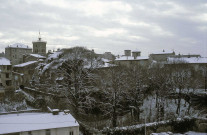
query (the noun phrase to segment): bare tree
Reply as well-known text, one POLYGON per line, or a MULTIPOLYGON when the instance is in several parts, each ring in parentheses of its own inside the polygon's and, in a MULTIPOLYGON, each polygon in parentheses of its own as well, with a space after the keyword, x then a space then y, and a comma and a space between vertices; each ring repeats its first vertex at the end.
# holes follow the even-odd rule
POLYGON ((181 99, 182 91, 187 88, 187 85, 189 80, 191 76, 191 72, 189 67, 188 65, 183 63, 178 63, 180 64, 176 64, 172 65, 171 72, 172 80, 174 86, 176 86, 174 87, 178 89, 178 99, 176 113, 177 114, 179 115, 180 113, 181 99))
POLYGON ((141 112, 140 107, 143 103, 144 98, 145 94, 144 93, 146 89, 147 85, 147 80, 148 76, 146 67, 142 67, 141 65, 131 65, 131 66, 127 71, 128 75, 128 79, 129 78, 127 83, 129 84, 128 92, 127 94, 129 103, 131 110, 132 116, 132 120, 133 118, 135 122, 139 122, 140 120, 140 114, 141 112))
POLYGON ((165 117, 164 116, 165 111, 164 113, 165 107, 164 109, 165 101, 168 95, 172 89, 172 82, 170 73, 168 69, 161 66, 162 65, 157 64, 156 66, 151 69, 150 70, 150 77, 151 83, 150 81, 151 88, 155 93, 156 102, 157 114, 157 120, 161 120, 165 117))
POLYGON ((105 91, 105 100, 101 109, 103 109, 104 115, 110 115, 111 120, 112 122, 112 126, 115 127, 117 126, 117 122, 118 116, 122 116, 127 113, 129 112, 129 107, 126 102, 127 102, 126 97, 127 99, 127 91, 128 87, 127 80, 127 73, 125 68, 123 67, 118 67, 114 68, 114 67, 109 70, 108 70, 103 78, 101 78, 105 81, 102 81, 102 90, 105 91))

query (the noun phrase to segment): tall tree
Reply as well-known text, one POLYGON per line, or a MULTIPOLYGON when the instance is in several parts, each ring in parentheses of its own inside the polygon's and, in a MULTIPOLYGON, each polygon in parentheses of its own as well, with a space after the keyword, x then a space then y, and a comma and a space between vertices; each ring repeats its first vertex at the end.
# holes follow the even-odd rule
POLYGON ((129 101, 130 109, 131 107, 132 118, 135 122, 139 122, 140 120, 140 115, 141 111, 140 108, 143 103, 144 97, 146 95, 144 95, 147 85, 147 76, 148 76, 147 72, 147 68, 140 65, 131 65, 129 69, 127 71, 128 78, 127 82, 129 85, 128 92, 127 96, 128 96, 127 100, 129 101))
POLYGON ((127 81, 127 73, 125 68, 123 67, 118 67, 114 68, 114 67, 109 70, 108 70, 103 78, 104 81, 102 81, 102 86, 101 86, 105 92, 106 97, 102 108, 100 109, 103 109, 104 114, 108 115, 109 114, 111 118, 113 128, 114 127, 118 126, 117 125, 118 116, 122 116, 127 113, 129 112, 129 107, 127 104, 127 99, 126 101, 127 95, 128 84, 127 81))

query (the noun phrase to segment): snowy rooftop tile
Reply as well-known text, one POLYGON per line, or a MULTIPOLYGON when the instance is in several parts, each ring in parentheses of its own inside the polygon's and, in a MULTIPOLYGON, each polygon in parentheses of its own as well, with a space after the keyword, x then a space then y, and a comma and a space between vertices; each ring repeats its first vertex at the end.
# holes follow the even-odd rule
POLYGON ((13 48, 20 48, 31 49, 33 48, 31 48, 27 45, 25 45, 21 43, 16 43, 11 45, 8 47, 13 48))
POLYGON ((37 54, 29 54, 32 56, 38 58, 43 58, 43 59, 47 57, 37 54))
POLYGON ((0 65, 11 65, 10 60, 7 59, 3 57, 0 57, 0 65))
POLYGON ((173 63, 177 62, 182 63, 180 62, 187 63, 199 63, 197 64, 202 63, 207 63, 207 58, 201 57, 194 57, 186 58, 188 57, 178 58, 173 58, 169 57, 168 59, 168 63, 173 63))
POLYGON ((28 61, 30 62, 22 63, 23 64, 14 65, 14 67, 24 67, 37 62, 39 61, 28 61))
POLYGON ((135 57, 131 56, 122 56, 119 58, 114 59, 117 61, 129 60, 145 60, 149 59, 149 57, 143 56, 137 56, 136 59, 133 58, 135 57))
POLYGON ((29 131, 38 130, 49 129, 66 127, 70 127, 79 126, 79 125, 71 114, 65 114, 62 112, 60 112, 59 115, 54 115, 51 113, 20 113, 16 114, 0 115, 0 134, 4 134, 11 133, 29 131))

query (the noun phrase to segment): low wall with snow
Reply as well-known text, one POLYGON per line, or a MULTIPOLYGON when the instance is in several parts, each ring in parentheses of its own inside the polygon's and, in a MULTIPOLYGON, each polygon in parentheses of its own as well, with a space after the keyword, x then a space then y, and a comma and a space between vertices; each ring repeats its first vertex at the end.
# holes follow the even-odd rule
POLYGON ((102 133, 104 134, 111 135, 123 135, 127 134, 134 135, 140 134, 139 135, 145 134, 145 127, 147 135, 149 135, 152 133, 166 132, 170 131, 176 133, 183 133, 188 131, 207 132, 207 118, 182 118, 184 119, 180 119, 168 121, 155 122, 153 123, 142 124, 131 126, 123 127, 119 127, 111 129, 108 128, 104 129, 102 133))

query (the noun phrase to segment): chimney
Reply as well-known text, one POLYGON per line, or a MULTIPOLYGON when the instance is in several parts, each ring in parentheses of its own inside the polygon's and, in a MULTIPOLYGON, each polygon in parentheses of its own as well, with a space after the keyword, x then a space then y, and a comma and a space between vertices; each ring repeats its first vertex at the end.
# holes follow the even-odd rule
POLYGON ((52 109, 52 114, 54 115, 58 115, 59 113, 59 109, 52 109))
POLYGON ((131 50, 124 50, 125 54, 125 56, 131 56, 131 50))
POLYGON ((134 58, 135 60, 139 55, 140 57, 141 52, 139 51, 134 51, 133 50, 132 55, 134 58))

